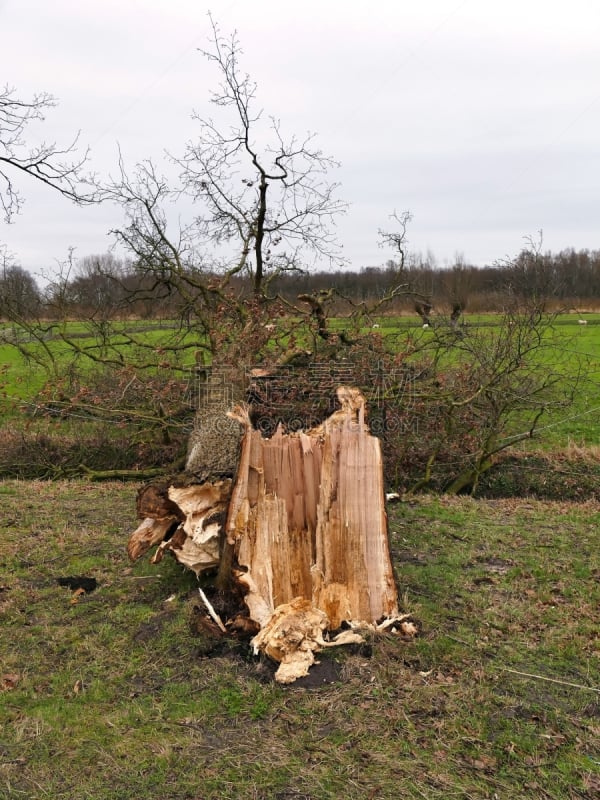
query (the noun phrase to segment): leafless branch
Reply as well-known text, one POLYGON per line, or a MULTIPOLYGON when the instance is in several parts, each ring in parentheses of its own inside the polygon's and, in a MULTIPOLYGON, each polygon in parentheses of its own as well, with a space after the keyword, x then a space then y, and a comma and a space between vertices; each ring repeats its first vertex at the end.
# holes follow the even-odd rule
POLYGON ((101 196, 93 176, 84 176, 83 169, 89 158, 89 148, 77 157, 79 134, 67 145, 61 146, 54 142, 29 145, 26 139, 27 130, 31 123, 44 120, 46 111, 56 105, 56 100, 52 95, 45 93, 35 94, 31 100, 22 100, 17 97, 14 89, 6 86, 0 92, 0 205, 6 222, 10 222, 22 208, 23 200, 18 181, 19 176, 27 176, 47 186, 73 202, 83 205, 98 202, 101 196))

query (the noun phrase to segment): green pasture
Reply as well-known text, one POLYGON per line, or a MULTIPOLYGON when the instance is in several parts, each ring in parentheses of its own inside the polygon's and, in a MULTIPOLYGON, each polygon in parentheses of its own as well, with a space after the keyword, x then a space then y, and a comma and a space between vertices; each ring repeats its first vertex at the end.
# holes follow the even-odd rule
MULTIPOLYGON (((36 340, 10 326, 0 327, 0 394, 8 401, 31 401, 48 381, 52 381, 76 364, 92 370, 94 361, 86 358, 86 354, 107 356, 132 364, 176 340, 183 346, 177 355, 177 368, 186 369, 194 365, 194 349, 191 337, 182 338, 175 322, 136 320, 110 322, 110 333, 101 348, 98 344, 97 334, 102 332, 102 323, 71 322, 63 325, 48 325, 46 335, 36 340), (23 353, 10 342, 19 337, 23 353), (51 369, 42 367, 43 362, 53 364, 51 369)), ((581 377, 573 405, 567 409, 547 412, 539 426, 540 436, 533 446, 559 448, 571 443, 581 446, 600 445, 600 314, 573 315, 565 314, 556 318, 551 335, 539 356, 549 368, 564 371, 566 385, 574 371, 580 371, 581 377)), ((373 330, 381 334, 394 347, 401 348, 409 336, 417 345, 426 345, 428 340, 447 327, 447 322, 442 318, 434 319, 431 328, 425 330, 415 316, 373 317, 373 330)), ((481 335, 497 331, 498 316, 493 314, 465 315, 463 321, 463 331, 481 335)), ((332 320, 332 329, 346 325, 343 319, 332 320)), ((4 415, 10 410, 5 405, 4 415)))
MULTIPOLYGON (((0 393, 8 399, 32 400, 46 384, 69 372, 72 367, 85 370, 94 370, 94 358, 113 359, 116 366, 120 363, 124 365, 147 361, 149 352, 153 358, 161 346, 166 346, 175 340, 180 344, 186 344, 179 335, 176 323, 162 323, 142 321, 110 322, 110 334, 103 340, 102 324, 88 324, 81 322, 71 322, 61 325, 48 325, 44 334, 36 337, 27 332, 11 326, 0 327, 0 393)), ((181 350, 173 360, 184 369, 194 364, 194 350, 192 346, 181 350)))

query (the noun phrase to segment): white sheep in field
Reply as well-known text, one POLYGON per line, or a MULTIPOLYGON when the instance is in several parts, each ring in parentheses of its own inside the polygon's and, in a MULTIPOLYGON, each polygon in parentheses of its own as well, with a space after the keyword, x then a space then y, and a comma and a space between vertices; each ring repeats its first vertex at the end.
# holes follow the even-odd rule
POLYGON ((381 326, 377 323, 375 323, 372 325, 372 329, 379 329, 380 327, 381 326))
POLYGON ((588 323, 588 321, 584 319, 579 319, 578 322, 578 324, 583 325, 587 325, 588 323))

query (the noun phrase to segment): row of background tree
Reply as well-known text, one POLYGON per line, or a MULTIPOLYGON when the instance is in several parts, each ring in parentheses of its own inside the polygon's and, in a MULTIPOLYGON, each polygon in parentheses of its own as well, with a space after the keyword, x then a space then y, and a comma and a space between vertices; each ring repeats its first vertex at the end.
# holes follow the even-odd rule
MULTIPOLYGON (((472 313, 503 310, 508 295, 545 305, 546 310, 561 308, 582 311, 595 307, 600 300, 600 251, 566 249, 556 254, 524 249, 516 259, 491 266, 478 267, 467 263, 459 257, 451 267, 438 267, 433 256, 409 255, 403 267, 391 259, 385 266, 350 270, 305 272, 297 271, 280 273, 270 284, 270 291, 292 302, 300 295, 334 288, 340 296, 354 302, 372 301, 389 294, 402 281, 441 313, 457 305, 472 313)), ((83 314, 110 317, 124 315, 145 318, 157 318, 181 313, 183 300, 176 291, 166 292, 131 260, 120 259, 109 253, 84 257, 76 262, 71 259, 59 277, 51 281, 42 289, 31 274, 5 256, 0 274, 0 315, 5 319, 44 317, 63 317, 70 310, 75 317, 83 314)), ((386 313, 414 313, 414 294, 401 293, 385 306, 386 313)), ((251 279, 236 275, 230 283, 235 294, 252 293, 251 279)), ((210 278, 210 271, 204 270, 204 278, 210 278)))

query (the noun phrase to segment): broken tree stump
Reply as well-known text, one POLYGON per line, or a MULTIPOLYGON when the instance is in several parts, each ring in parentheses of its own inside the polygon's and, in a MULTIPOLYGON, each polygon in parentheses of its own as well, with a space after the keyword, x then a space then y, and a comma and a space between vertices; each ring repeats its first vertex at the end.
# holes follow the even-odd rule
POLYGON ((253 429, 246 411, 232 412, 245 427, 239 468, 230 504, 226 531, 228 540, 234 547, 240 569, 237 577, 248 589, 246 600, 253 618, 263 626, 277 606, 302 596, 327 615, 330 629, 338 629, 343 621, 374 623, 381 618, 397 614, 397 592, 389 551, 380 441, 369 433, 365 420, 364 399, 358 390, 341 387, 337 394, 343 407, 313 431, 287 434, 280 429, 269 440, 253 429))
MULTIPOLYGON (((336 631, 345 623, 349 628, 392 629, 409 636, 417 631, 407 618, 398 617, 397 589, 389 551, 381 450, 379 440, 370 433, 365 419, 365 401, 359 390, 342 386, 336 391, 341 407, 316 429, 287 434, 281 427, 268 440, 252 427, 247 407, 237 406, 228 415, 243 427, 237 472, 233 482, 227 479, 180 487, 172 485, 138 504, 138 514, 146 519, 129 540, 129 554, 134 559, 156 542, 162 530, 170 530, 170 537, 160 543, 153 560, 157 562, 168 549, 177 560, 197 573, 218 568, 221 580, 225 571, 227 580, 221 583, 243 599, 247 616, 261 628, 252 641, 255 647, 282 662, 276 678, 288 683, 305 674, 314 660, 314 653, 328 644, 326 631, 336 631)), ((343 631, 343 639, 357 642, 357 633, 343 631)), ((224 627, 235 622, 227 619, 224 627)))

